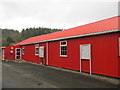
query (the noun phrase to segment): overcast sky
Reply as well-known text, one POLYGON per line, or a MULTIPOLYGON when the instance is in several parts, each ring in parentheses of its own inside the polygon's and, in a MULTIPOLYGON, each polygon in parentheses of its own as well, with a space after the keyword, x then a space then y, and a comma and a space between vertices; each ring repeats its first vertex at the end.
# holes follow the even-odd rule
POLYGON ((120 0, 0 0, 0 28, 4 28, 15 29, 20 31, 24 28, 35 27, 41 27, 58 28, 65 29, 74 27, 97 21, 100 20, 116 16, 118 15, 118 1, 120 0))

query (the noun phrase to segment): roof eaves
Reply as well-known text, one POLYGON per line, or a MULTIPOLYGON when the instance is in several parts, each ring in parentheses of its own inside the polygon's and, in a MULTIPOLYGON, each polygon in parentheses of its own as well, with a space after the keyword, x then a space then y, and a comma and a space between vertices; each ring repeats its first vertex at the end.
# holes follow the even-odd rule
POLYGON ((6 47, 4 46, 5 47, 0 47, 0 48, 4 49, 6 47))
POLYGON ((120 29, 113 29, 115 30, 110 30, 99 32, 91 33, 79 35, 71 36, 67 37, 59 38, 48 40, 35 42, 31 43, 23 44, 20 45, 27 45, 39 43, 47 42, 61 40, 66 39, 75 38, 82 37, 95 35, 104 34, 115 32, 116 32, 120 31, 120 29))

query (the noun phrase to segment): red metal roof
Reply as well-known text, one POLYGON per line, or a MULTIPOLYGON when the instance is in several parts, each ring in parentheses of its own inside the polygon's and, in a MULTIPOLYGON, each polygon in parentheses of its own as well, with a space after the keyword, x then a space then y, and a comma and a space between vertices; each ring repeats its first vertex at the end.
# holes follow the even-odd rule
POLYGON ((61 31, 55 32, 50 34, 40 35, 41 36, 32 37, 21 42, 15 45, 24 44, 32 43, 40 41, 45 41, 54 39, 67 37, 79 35, 83 35, 93 33, 106 31, 118 29, 118 19, 120 19, 120 16, 115 16, 117 17, 114 17, 106 19, 92 23, 76 27, 68 29, 61 31))

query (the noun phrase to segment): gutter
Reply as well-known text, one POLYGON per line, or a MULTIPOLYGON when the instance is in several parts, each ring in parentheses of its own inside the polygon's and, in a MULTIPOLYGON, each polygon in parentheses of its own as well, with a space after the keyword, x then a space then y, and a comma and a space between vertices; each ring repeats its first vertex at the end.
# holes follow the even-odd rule
POLYGON ((49 40, 41 41, 31 43, 23 44, 19 44, 22 45, 27 45, 40 43, 54 41, 61 40, 73 38, 83 37, 88 36, 97 35, 110 33, 115 32, 119 32, 120 30, 120 29, 113 29, 115 30, 111 30, 100 32, 98 32, 86 34, 79 35, 66 37, 53 39, 49 40))
POLYGON ((0 47, 0 48, 5 49, 5 47, 0 47))

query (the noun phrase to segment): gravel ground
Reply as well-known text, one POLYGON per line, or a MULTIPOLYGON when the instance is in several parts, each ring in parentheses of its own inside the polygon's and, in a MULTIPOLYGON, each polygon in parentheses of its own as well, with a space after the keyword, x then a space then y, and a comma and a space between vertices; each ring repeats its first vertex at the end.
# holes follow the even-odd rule
POLYGON ((3 68, 3 88, 118 88, 118 85, 117 85, 100 80, 96 79, 80 74, 73 73, 59 69, 55 69, 48 66, 44 66, 32 64, 25 62, 20 63, 10 62, 4 62, 3 60, 2 64, 3 68))

